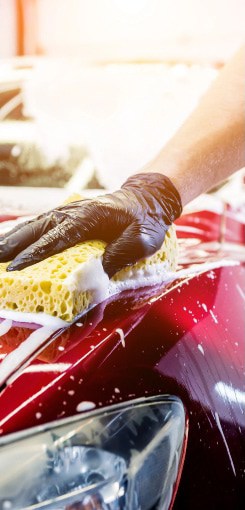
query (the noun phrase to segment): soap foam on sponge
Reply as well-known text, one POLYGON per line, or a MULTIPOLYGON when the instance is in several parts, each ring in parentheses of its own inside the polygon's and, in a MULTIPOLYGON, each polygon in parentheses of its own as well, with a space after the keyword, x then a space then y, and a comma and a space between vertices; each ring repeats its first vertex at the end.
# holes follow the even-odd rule
POLYGON ((102 268, 102 257, 107 243, 98 240, 82 242, 74 246, 20 271, 15 271, 10 273, 6 271, 7 263, 0 263, 0 310, 9 310, 27 313, 43 313, 71 322, 75 316, 89 308, 92 304, 99 303, 110 295, 125 289, 158 283, 166 278, 166 272, 171 272, 176 269, 177 257, 177 241, 174 226, 172 225, 166 235, 163 245, 155 254, 121 270, 110 280, 102 268), (157 273, 157 283, 154 277, 157 273))

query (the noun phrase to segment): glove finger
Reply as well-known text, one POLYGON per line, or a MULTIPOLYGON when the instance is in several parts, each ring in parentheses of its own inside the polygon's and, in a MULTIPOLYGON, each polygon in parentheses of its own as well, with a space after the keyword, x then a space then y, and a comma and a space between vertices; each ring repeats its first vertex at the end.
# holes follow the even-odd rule
POLYGON ((57 226, 50 230, 35 242, 29 246, 23 251, 17 255, 15 259, 11 262, 7 268, 7 271, 20 270, 36 263, 62 251, 67 248, 73 246, 79 242, 83 241, 83 233, 77 229, 77 227, 69 220, 59 224, 57 226))
POLYGON ((125 229, 121 236, 107 246, 103 258, 103 266, 110 279, 116 272, 127 266, 133 264, 141 259, 149 256, 155 253, 159 249, 163 242, 165 236, 165 232, 163 229, 160 233, 150 226, 144 227, 135 222, 125 229))
POLYGON ((49 229, 53 227, 53 219, 51 215, 44 215, 37 218, 23 223, 18 225, 5 235, 0 238, 0 262, 6 262, 10 260, 27 247, 33 243, 49 230, 49 229))
POLYGON ((57 208, 28 221, 22 222, 6 233, 0 236, 0 262, 7 262, 14 258, 19 253, 29 246, 34 243, 51 229, 52 229, 58 224, 70 220, 69 210, 67 205, 68 212, 66 211, 66 207, 57 208))

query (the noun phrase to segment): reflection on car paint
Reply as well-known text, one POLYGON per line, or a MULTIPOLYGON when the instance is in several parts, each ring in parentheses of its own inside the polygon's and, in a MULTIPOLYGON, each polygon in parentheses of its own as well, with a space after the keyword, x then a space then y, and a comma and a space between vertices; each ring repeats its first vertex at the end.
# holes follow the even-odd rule
MULTIPOLYGON (((210 215, 207 230, 203 229, 202 239, 192 238, 188 232, 184 232, 185 238, 180 238, 180 267, 177 279, 166 285, 126 292, 97 306, 75 324, 38 350, 29 362, 20 367, 15 379, 0 394, 0 433, 5 434, 56 419, 76 415, 78 406, 83 402, 92 402, 98 408, 139 397, 160 394, 176 394, 184 402, 190 419, 190 434, 183 474, 174 508, 180 510, 184 499, 188 508, 207 508, 219 508, 221 503, 223 509, 239 508, 244 480, 244 400, 245 390, 243 382, 244 348, 244 297, 243 292, 244 270, 242 262, 244 255, 244 227, 239 224, 229 228, 226 250, 218 240, 220 221, 217 214, 210 215), (210 506, 210 490, 212 490, 212 503, 210 506)), ((0 338, 1 352, 4 357, 30 335, 29 326, 13 324, 12 328, 0 338)), ((185 224, 191 224, 193 215, 179 219, 185 224)), ((204 222, 205 214, 201 214, 199 224, 204 222)))

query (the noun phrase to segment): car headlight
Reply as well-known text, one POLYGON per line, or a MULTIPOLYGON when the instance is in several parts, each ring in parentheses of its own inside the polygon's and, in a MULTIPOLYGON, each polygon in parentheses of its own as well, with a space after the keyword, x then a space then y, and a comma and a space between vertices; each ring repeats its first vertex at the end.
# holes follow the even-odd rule
POLYGON ((123 405, 119 405, 68 419, 7 436, 0 441, 0 510, 24 509, 29 510, 124 510, 149 510, 153 508, 168 509, 172 497, 172 493, 177 477, 183 449, 185 430, 185 413, 183 405, 180 400, 174 397, 163 397, 132 401, 123 405))

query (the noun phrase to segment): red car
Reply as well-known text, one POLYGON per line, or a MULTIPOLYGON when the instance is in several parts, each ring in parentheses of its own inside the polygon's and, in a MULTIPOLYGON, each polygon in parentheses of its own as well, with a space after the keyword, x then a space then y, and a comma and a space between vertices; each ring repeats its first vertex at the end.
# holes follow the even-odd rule
POLYGON ((0 358, 3 362, 0 371, 0 509, 105 510, 186 510, 236 510, 244 508, 245 469, 244 306, 244 225, 239 212, 211 198, 212 206, 202 205, 199 211, 184 214, 176 223, 180 247, 180 268, 173 283, 123 293, 97 306, 68 328, 51 333, 43 339, 40 326, 3 321, 0 325, 0 358))

